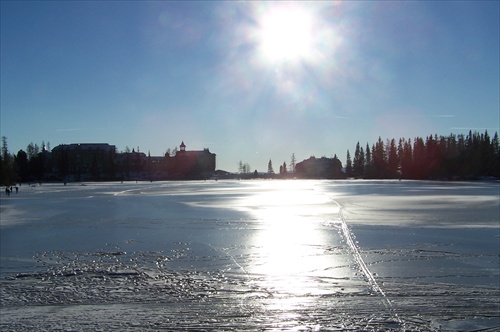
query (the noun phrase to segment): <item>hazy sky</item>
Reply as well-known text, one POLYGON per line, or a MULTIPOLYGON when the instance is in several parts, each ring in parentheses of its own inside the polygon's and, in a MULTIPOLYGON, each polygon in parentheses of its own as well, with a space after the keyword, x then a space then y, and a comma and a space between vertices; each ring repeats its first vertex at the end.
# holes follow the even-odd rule
POLYGON ((357 140, 364 146, 379 139, 467 133, 469 129, 493 133, 499 130, 499 57, 499 1, 447 1, 255 2, 209 1, 195 2, 94 1, 16 2, 1 1, 1 135, 7 137, 9 152, 14 153, 31 143, 50 142, 50 146, 73 143, 108 143, 116 145, 119 151, 129 147, 157 156, 185 141, 188 151, 208 148, 217 155, 217 168, 236 172, 238 160, 250 164, 252 170, 266 171, 269 158, 276 169, 294 153, 298 162, 312 155, 332 157, 335 153, 344 163, 347 149, 353 154, 357 140))

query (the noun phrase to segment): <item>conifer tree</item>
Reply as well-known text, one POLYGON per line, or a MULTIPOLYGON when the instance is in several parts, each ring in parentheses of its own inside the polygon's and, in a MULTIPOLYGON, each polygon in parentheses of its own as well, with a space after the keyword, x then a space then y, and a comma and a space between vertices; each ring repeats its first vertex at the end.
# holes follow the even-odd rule
POLYGON ((395 139, 390 139, 392 140, 387 140, 387 145, 386 150, 388 155, 387 158, 387 165, 388 175, 391 179, 392 178, 396 177, 399 165, 399 161, 396 147, 395 143, 395 139))
POLYGON ((292 153, 290 164, 290 172, 293 173, 295 172, 296 160, 294 153, 292 153))
POLYGON ((350 177, 352 176, 353 168, 350 154, 349 150, 347 150, 346 163, 346 174, 349 178, 350 177))
POLYGON ((369 177, 371 172, 372 162, 372 157, 370 147, 368 143, 366 145, 365 163, 364 167, 364 171, 363 176, 365 177, 369 177))
POLYGON ((270 175, 274 174, 274 172, 271 159, 270 159, 268 163, 268 174, 272 174, 270 175))

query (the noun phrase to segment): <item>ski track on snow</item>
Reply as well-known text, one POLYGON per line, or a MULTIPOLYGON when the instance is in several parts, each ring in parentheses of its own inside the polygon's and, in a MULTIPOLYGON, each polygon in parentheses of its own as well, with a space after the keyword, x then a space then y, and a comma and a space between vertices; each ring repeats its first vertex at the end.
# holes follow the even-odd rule
POLYGON ((381 295, 385 306, 389 311, 394 318, 401 326, 403 329, 404 323, 395 311, 392 303, 384 291, 380 286, 372 273, 363 259, 361 254, 359 248, 354 239, 354 235, 350 229, 343 215, 343 206, 338 202, 327 194, 323 193, 325 195, 335 204, 338 206, 339 210, 338 214, 338 218, 341 224, 342 233, 346 240, 347 244, 352 252, 355 260, 362 272, 368 281, 373 291, 381 295))

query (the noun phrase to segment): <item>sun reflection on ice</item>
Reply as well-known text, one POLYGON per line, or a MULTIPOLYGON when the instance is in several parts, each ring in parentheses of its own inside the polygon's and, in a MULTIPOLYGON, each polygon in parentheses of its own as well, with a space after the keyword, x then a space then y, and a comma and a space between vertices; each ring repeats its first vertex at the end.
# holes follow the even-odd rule
MULTIPOLYGON (((296 296, 319 295, 333 291, 326 280, 337 277, 332 267, 339 264, 330 250, 332 243, 332 234, 337 235, 334 228, 325 226, 325 222, 338 212, 338 208, 331 203, 328 197, 314 190, 314 183, 289 181, 279 182, 274 181, 269 184, 262 183, 258 194, 245 199, 240 206, 251 212, 260 223, 259 231, 251 241, 252 246, 257 251, 252 266, 247 267, 247 271, 258 278, 259 286, 265 288, 276 297, 287 298, 288 306, 296 296)), ((284 304, 281 300, 280 305, 284 304)))

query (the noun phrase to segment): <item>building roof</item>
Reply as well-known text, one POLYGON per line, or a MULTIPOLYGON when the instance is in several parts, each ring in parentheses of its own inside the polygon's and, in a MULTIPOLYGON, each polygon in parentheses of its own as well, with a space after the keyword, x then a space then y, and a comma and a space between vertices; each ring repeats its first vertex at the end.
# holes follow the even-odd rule
POLYGON ((66 150, 96 150, 98 149, 107 151, 111 150, 113 151, 115 150, 115 146, 107 143, 73 143, 68 145, 66 144, 62 144, 55 147, 51 150, 65 149, 66 150))

